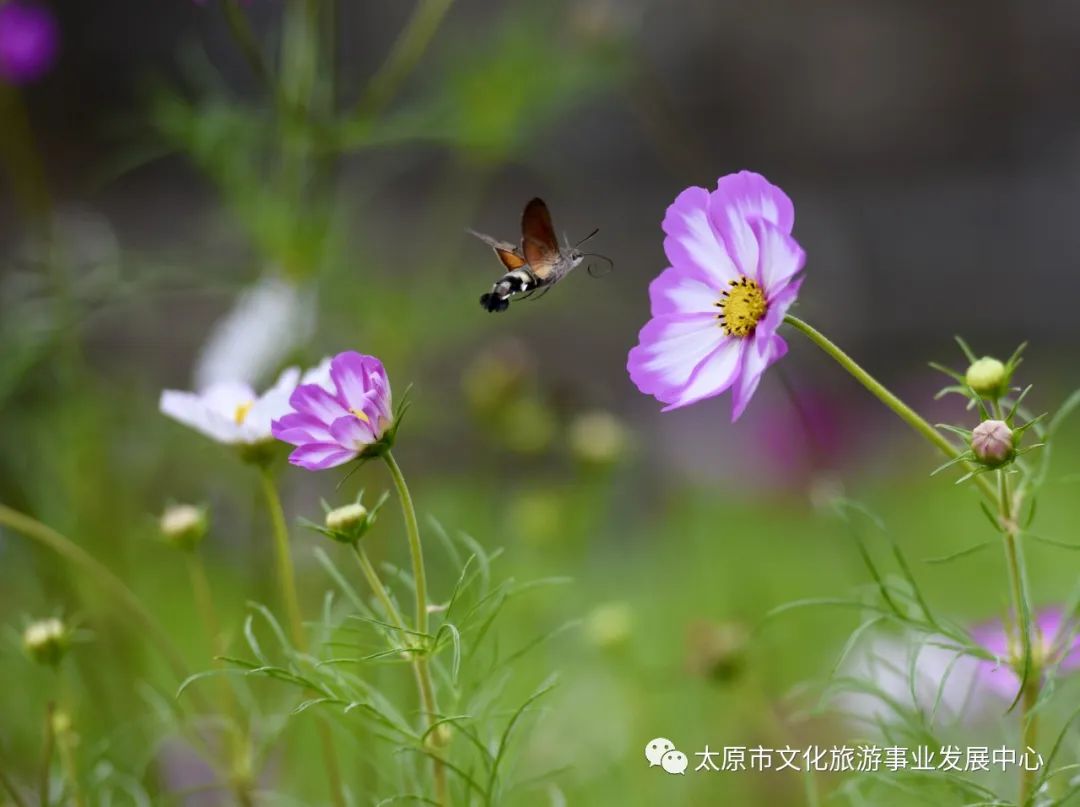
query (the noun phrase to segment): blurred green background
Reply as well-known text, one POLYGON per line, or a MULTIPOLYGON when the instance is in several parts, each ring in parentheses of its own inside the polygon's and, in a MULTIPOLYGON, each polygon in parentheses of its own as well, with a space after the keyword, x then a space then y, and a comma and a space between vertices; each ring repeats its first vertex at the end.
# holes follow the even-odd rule
MULTIPOLYGON (((736 428, 724 398, 666 415, 634 389, 622 368, 648 312, 647 282, 665 266, 659 220, 680 189, 744 167, 761 171, 795 199, 797 236, 810 256, 798 313, 831 335, 932 421, 973 422, 959 403, 932 400, 940 380, 925 361, 962 362, 950 336, 963 332, 980 352, 1006 354, 1022 339, 1033 340, 1021 381, 1037 383, 1033 409, 1054 408, 1077 382, 1076 274, 1080 117, 1075 99, 1080 12, 1061 3, 717 3, 596 0, 559 4, 474 2, 193 4, 172 0, 149 14, 126 3, 52 4, 62 33, 58 62, 41 82, 3 90, 5 191, 0 212, 0 501, 61 531, 119 575, 164 624, 193 670, 209 669, 211 652, 178 554, 157 539, 157 516, 170 500, 206 503, 213 526, 202 550, 232 649, 243 654, 241 628, 250 600, 277 606, 268 531, 254 474, 227 451, 157 413, 162 388, 188 389, 231 374, 265 385, 281 367, 351 348, 382 357, 398 394, 412 383, 412 406, 397 451, 424 520, 434 600, 446 600, 459 571, 433 538, 429 518, 501 554, 492 573, 517 580, 569 578, 516 597, 499 620, 499 641, 513 647, 569 623, 515 666, 508 688, 523 698, 556 670, 560 681, 515 743, 515 776, 527 783, 506 804, 844 804, 839 777, 752 773, 668 776, 647 767, 643 747, 661 735, 688 753, 726 745, 833 745, 860 735, 814 702, 859 615, 841 610, 796 611, 761 625, 769 609, 803 597, 843 597, 868 582, 848 531, 824 506, 836 494, 857 499, 885 520, 937 608, 963 623, 1003 616, 1009 606, 1003 560, 994 549, 939 566, 919 563, 991 537, 972 491, 929 476, 938 459, 794 333, 791 354, 768 378, 736 428), (466 226, 513 240, 523 202, 537 194, 548 200, 558 228, 574 239, 600 226, 594 247, 616 263, 603 279, 577 272, 542 300, 493 318, 475 304, 499 267, 466 226)), ((163 804, 231 804, 218 792, 196 792, 207 773, 161 715, 178 683, 94 578, 8 529, 1 532, 0 765, 23 782, 37 777, 47 703, 60 697, 72 712, 84 775, 113 783, 115 804, 137 803, 136 790, 163 804), (56 613, 75 620, 85 634, 58 675, 36 669, 20 648, 24 620, 56 613)), ((335 504, 390 486, 381 466, 351 475, 281 470, 287 517, 320 518, 319 496, 335 504)), ((314 742, 293 742, 268 753, 260 772, 269 803, 326 804, 314 742)), ((1078 434, 1061 436, 1052 485, 1039 503, 1039 532, 1070 541, 1079 512, 1069 482, 1078 434)), ((362 802, 394 756, 375 750, 365 727, 335 725, 347 779, 362 802)), ((1034 544, 1027 557, 1037 605, 1063 600, 1076 580, 1075 554, 1034 544)), ((312 553, 320 546, 360 581, 325 538, 292 528, 306 614, 314 621, 332 581, 312 553)), ((375 558, 406 565, 403 523, 390 505, 367 542, 375 558)), ((251 685, 269 714, 280 690, 262 680, 251 685)), ((1047 736, 1072 712, 1066 685, 1062 713, 1046 716, 1047 736)), ((860 803, 910 803, 894 791, 860 803)), ((311 733, 309 711, 288 732, 311 733)))

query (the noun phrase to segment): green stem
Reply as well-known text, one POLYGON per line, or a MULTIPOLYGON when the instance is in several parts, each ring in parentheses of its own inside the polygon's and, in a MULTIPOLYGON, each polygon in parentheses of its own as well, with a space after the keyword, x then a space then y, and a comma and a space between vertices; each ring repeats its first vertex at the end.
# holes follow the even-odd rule
MULTIPOLYGON (((222 701, 225 710, 232 718, 234 729, 229 733, 230 739, 231 766, 229 772, 230 784, 240 805, 250 805, 252 801, 249 791, 251 782, 247 737, 244 716, 231 685, 223 676, 220 680, 222 701)), ((213 599, 212 591, 202 556, 197 550, 186 553, 192 590, 214 658, 214 666, 220 669, 225 665, 219 659, 228 652, 213 599)))
MULTIPOLYGON (((404 619, 393 601, 370 560, 358 544, 352 544, 364 575, 391 622, 402 632, 402 642, 409 642, 404 619)), ((427 668, 426 658, 423 654, 423 648, 409 647, 411 665, 413 669, 422 711, 426 715, 435 715, 437 711, 431 678, 427 668)), ((430 728, 431 720, 426 719, 426 728, 430 728)), ((444 792, 441 803, 446 804, 444 792)), ((417 637, 422 641, 423 637, 417 637)))
MULTIPOLYGON (((961 451, 928 422, 873 377, 833 342, 807 323, 791 315, 786 315, 784 321, 800 331, 840 365, 869 391, 917 432, 948 457, 953 460, 960 455, 961 451)), ((985 495, 994 499, 994 489, 982 476, 976 476, 975 481, 985 495)))
POLYGON ((49 526, 0 503, 0 526, 6 526, 18 533, 48 547, 64 558, 90 572, 89 577, 95 580, 105 591, 122 604, 124 613, 130 616, 146 631, 152 642, 156 644, 162 655, 172 668, 178 679, 183 680, 188 676, 187 666, 165 630, 145 608, 137 596, 110 570, 78 545, 49 526))
MULTIPOLYGON (((1023 559, 1019 542, 1019 530, 1014 521, 1014 509, 1006 471, 998 470, 998 484, 999 516, 1004 534, 1005 555, 1015 612, 1017 616, 1021 641, 1021 657, 1012 661, 1018 680, 1022 681, 1021 708, 1021 718, 1024 748, 1034 748, 1037 740, 1038 722, 1035 710, 1041 687, 1041 670, 1032 650, 1031 621, 1031 610, 1028 598, 1023 559)), ((1021 774, 1019 806, 1026 807, 1034 795, 1035 771, 1030 771, 1025 768, 1021 774)))
POLYGON ((287 527, 284 512, 272 472, 262 468, 260 476, 262 488, 270 519, 274 543, 275 561, 280 592, 289 625, 291 638, 298 651, 306 651, 306 641, 301 614, 287 527))
MULTIPOLYGON (((86 807, 86 803, 79 780, 78 768, 75 753, 75 740, 71 723, 71 713, 66 713, 67 720, 61 732, 56 732, 56 725, 49 726, 54 734, 64 776, 68 781, 71 789, 71 799, 76 807, 86 807)), ((51 704, 48 717, 51 724, 56 714, 51 704)))
POLYGON ((54 703, 50 702, 47 707, 44 727, 45 737, 43 746, 42 763, 40 774, 39 791, 40 807, 48 807, 51 803, 51 772, 55 743, 54 724, 53 717, 55 709, 54 703))
POLYGON ((4 770, 2 765, 0 765, 0 785, 4 791, 6 791, 15 807, 28 807, 27 803, 20 793, 12 780, 8 776, 4 770))
MULTIPOLYGON (((299 603, 288 533, 284 512, 272 473, 268 468, 262 467, 260 477, 263 491, 270 517, 273 535, 278 578, 288 618, 293 643, 299 652, 306 652, 307 644, 299 603)), ((322 749, 331 796, 336 807, 345 807, 344 789, 329 727, 323 719, 316 717, 316 724, 322 749)))
POLYGON ((258 80, 271 95, 277 97, 278 93, 276 83, 272 72, 266 62, 257 39, 243 10, 239 5, 238 0, 226 0, 221 4, 229 30, 246 61, 258 80))
MULTIPOLYGON (((427 588, 422 546, 416 514, 411 495, 401 470, 391 452, 387 450, 383 457, 393 479, 400 502, 405 522, 410 552, 416 597, 415 629, 421 641, 426 641, 428 632, 427 588)), ((418 649, 414 656, 414 665, 425 722, 425 733, 430 741, 436 741, 432 729, 437 719, 438 709, 425 646, 418 649)), ((449 805, 449 800, 445 767, 437 755, 432 755, 436 800, 441 805, 449 805)))
POLYGON ((425 52, 454 0, 421 0, 406 26, 399 35, 385 61, 378 71, 372 78, 354 114, 357 120, 365 122, 375 117, 393 97, 402 83, 412 71, 425 52))
POLYGON ((427 595, 426 576, 423 555, 423 551, 415 509, 410 492, 401 470, 391 452, 388 451, 383 455, 395 485, 404 517, 408 541, 415 587, 415 630, 421 634, 427 634, 428 630, 427 595))
POLYGON ((362 571, 376 597, 382 605, 393 625, 403 632, 407 629, 403 618, 378 575, 376 570, 367 555, 357 542, 352 545, 362 571))

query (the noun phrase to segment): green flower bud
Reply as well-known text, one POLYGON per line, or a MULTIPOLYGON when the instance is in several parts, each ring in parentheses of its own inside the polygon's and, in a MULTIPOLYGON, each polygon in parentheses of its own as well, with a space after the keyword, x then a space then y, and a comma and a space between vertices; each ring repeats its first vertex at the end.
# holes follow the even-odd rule
POLYGON ((369 512, 363 504, 357 502, 333 509, 326 514, 325 523, 327 534, 336 540, 346 543, 355 543, 368 528, 369 512))
POLYGON ((576 458, 584 463, 594 465, 607 465, 615 463, 624 455, 627 444, 626 431, 621 421, 609 412, 597 411, 579 416, 571 423, 568 437, 571 450, 576 458))
POLYGON ((1010 374, 1006 365, 997 359, 987 356, 979 359, 970 365, 965 375, 965 383, 981 397, 992 399, 1000 398, 1007 390, 1010 379, 1010 374))
POLYGON ((26 652, 35 662, 54 668, 60 663, 70 644, 70 632, 61 620, 57 618, 51 618, 33 622, 26 627, 23 634, 23 645, 26 652))
POLYGON ((585 635, 591 643, 602 649, 612 649, 625 643, 632 635, 634 621, 632 608, 627 602, 617 601, 599 605, 588 614, 584 626, 585 635))
POLYGON ((980 423, 972 432, 971 449, 977 459, 984 464, 991 467, 996 467, 1006 463, 1013 459, 1016 453, 1014 432, 1006 422, 999 420, 987 420, 980 423))
POLYGON ((208 529, 208 520, 205 508, 187 504, 169 505, 160 518, 159 526, 162 535, 166 542, 175 547, 186 550, 193 550, 204 538, 208 529))
POLYGON ((361 503, 363 492, 361 491, 354 502, 332 509, 324 501, 323 506, 326 512, 324 524, 318 524, 304 519, 300 520, 304 526, 340 543, 355 545, 371 528, 375 522, 379 510, 386 501, 387 496, 385 492, 370 510, 361 503))

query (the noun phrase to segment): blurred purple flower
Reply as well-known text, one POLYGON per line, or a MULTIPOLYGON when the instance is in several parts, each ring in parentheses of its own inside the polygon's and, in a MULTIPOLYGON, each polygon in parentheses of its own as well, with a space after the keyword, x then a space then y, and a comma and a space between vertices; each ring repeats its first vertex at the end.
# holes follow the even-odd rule
MULTIPOLYGON (((863 638, 845 661, 843 672, 849 679, 862 682, 859 686, 841 689, 836 702, 849 717, 871 725, 891 724, 902 718, 898 710, 937 711, 945 720, 960 719, 972 723, 990 713, 998 715, 998 699, 1012 701, 1021 683, 1011 664, 1020 651, 1018 638, 998 619, 972 628, 971 638, 999 659, 992 661, 970 655, 946 636, 875 634, 863 638)), ((1060 608, 1046 608, 1033 615, 1033 654, 1036 664, 1045 673, 1052 666, 1062 673, 1080 669, 1080 640, 1076 620, 1066 620, 1060 608)))
POLYGON ((776 332, 796 297, 803 278, 795 278, 805 263, 805 252, 791 236, 794 218, 793 204, 786 194, 760 175, 746 171, 721 177, 714 192, 696 186, 684 190, 668 209, 663 223, 665 252, 671 264, 650 285, 652 319, 640 331, 639 344, 630 351, 627 369, 638 389, 667 405, 663 411, 683 407, 733 388, 733 421, 739 418, 754 393, 765 369, 787 353, 787 344, 776 332))
POLYGON ((276 438, 297 447, 288 458, 291 463, 310 470, 322 470, 343 464, 378 446, 383 439, 392 436, 393 419, 390 385, 383 365, 377 358, 350 351, 339 354, 332 359, 329 371, 334 390, 330 391, 318 384, 302 384, 291 395, 289 403, 293 411, 274 421, 271 429, 276 438))
MULTIPOLYGON (((1076 634, 1080 626, 1073 620, 1067 620, 1061 608, 1051 607, 1034 613, 1032 621, 1032 653, 1036 664, 1042 670, 1055 665, 1062 671, 1080 670, 1080 637, 1076 634)), ((1005 698, 1011 699, 1016 696, 1021 681, 1010 664, 1010 660, 1021 655, 1019 635, 1009 632, 1001 621, 992 621, 978 626, 972 630, 972 639, 1000 658, 1000 663, 985 661, 980 663, 978 674, 980 682, 1005 698)))
POLYGON ((851 403, 823 390, 805 388, 791 391, 788 397, 774 402, 760 410, 756 410, 752 431, 766 461, 770 464, 770 475, 783 474, 792 477, 799 477, 808 472, 815 472, 836 467, 851 446, 850 433, 856 419, 857 413, 851 403))
POLYGON ((24 84, 32 82, 48 72, 55 60, 59 42, 59 31, 52 12, 45 6, 24 0, 14 0, 0 5, 0 77, 13 84, 24 84))

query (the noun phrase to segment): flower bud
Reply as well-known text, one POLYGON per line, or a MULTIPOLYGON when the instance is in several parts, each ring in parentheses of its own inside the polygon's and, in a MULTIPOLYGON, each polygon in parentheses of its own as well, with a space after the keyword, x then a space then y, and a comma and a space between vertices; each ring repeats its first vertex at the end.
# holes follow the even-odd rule
POLYGON ((159 524, 161 533, 167 543, 184 550, 192 550, 204 539, 209 525, 205 508, 187 504, 169 505, 162 515, 159 524))
POLYGON ((353 503, 331 510, 326 514, 325 525, 328 535, 336 540, 346 543, 355 543, 367 528, 369 520, 369 513, 366 507, 359 503, 353 503))
POLYGON ((633 613, 629 603, 617 601, 599 605, 588 614, 584 625, 585 635, 594 645, 602 649, 611 649, 623 644, 631 637, 633 626, 633 613))
POLYGON ((324 501, 323 505, 326 511, 325 519, 322 525, 305 520, 301 522, 307 527, 324 535, 340 543, 355 545, 371 528, 375 522, 379 510, 387 499, 386 493, 376 502, 370 510, 361 503, 362 491, 355 502, 331 509, 324 501))
POLYGON ((1009 372, 1005 365, 997 359, 987 356, 979 359, 970 365, 965 375, 965 383, 981 397, 995 399, 1001 397, 1006 391, 1009 381, 1009 372))
POLYGON ((626 432, 620 420, 611 413, 600 411, 580 415, 571 423, 569 433, 569 444, 574 456, 583 463, 594 465, 608 465, 618 461, 625 452, 627 441, 626 432))
POLYGON ((56 667, 63 657, 70 643, 70 634, 67 628, 59 618, 50 618, 36 621, 27 626, 23 634, 23 646, 28 655, 36 662, 46 666, 56 667))
POLYGON ((742 624, 737 622, 714 622, 703 620, 692 623, 687 633, 687 668, 690 673, 720 684, 727 683, 737 678, 745 666, 748 632, 742 624))
POLYGON ((1014 433, 1006 422, 999 420, 987 420, 980 423, 972 432, 971 449, 978 460, 983 463, 992 467, 1000 465, 1010 460, 1015 456, 1014 433))

